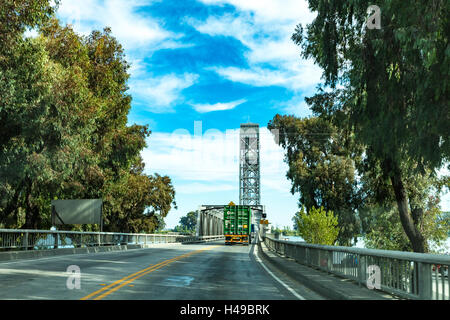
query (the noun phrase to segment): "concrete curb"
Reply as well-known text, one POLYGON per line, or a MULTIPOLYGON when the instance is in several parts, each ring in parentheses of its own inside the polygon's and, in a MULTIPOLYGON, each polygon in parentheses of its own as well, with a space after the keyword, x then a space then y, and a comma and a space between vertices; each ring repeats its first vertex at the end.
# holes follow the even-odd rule
POLYGON ((144 248, 144 245, 121 245, 119 246, 106 246, 94 247, 72 248, 51 249, 45 250, 14 251, 8 252, 0 252, 0 261, 6 261, 26 259, 35 259, 47 257, 66 255, 76 254, 80 254, 97 253, 104 252, 121 251, 137 249, 144 248))

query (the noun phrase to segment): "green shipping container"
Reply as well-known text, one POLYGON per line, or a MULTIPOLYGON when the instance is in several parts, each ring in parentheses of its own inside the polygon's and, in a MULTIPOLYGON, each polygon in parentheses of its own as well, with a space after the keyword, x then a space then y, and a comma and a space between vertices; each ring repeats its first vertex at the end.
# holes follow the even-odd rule
POLYGON ((244 205, 229 205, 224 207, 224 227, 225 243, 229 244, 233 243, 237 243, 248 244, 251 242, 251 234, 250 236, 251 228, 251 207, 244 205))

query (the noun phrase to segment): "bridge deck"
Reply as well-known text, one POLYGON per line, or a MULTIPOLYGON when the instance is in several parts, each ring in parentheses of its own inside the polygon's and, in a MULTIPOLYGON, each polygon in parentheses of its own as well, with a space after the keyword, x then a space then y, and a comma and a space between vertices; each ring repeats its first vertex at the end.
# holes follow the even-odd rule
POLYGON ((277 300, 296 299, 300 296, 306 299, 323 299, 318 295, 304 287, 295 283, 288 285, 298 294, 295 295, 268 273, 254 255, 255 246, 226 246, 221 242, 190 244, 173 244, 145 249, 139 249, 122 252, 97 253, 61 256, 31 260, 23 260, 0 263, 0 299, 113 299, 136 300, 140 299, 195 300, 229 299, 244 300, 277 300), (77 265, 81 270, 80 289, 68 289, 67 284, 68 275, 66 271, 69 265, 77 265))

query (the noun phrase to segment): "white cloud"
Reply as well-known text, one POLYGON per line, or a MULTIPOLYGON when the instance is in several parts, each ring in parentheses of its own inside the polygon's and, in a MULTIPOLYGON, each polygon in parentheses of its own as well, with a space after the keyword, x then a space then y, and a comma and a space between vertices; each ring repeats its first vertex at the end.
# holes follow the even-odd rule
POLYGON ((240 100, 225 103, 207 104, 192 104, 192 105, 197 112, 202 113, 217 111, 229 110, 233 109, 237 106, 246 102, 245 98, 240 100))
POLYGON ((244 1, 240 0, 198 0, 203 3, 210 5, 221 5, 228 4, 232 5, 242 12, 249 12, 254 13, 258 20, 271 21, 287 20, 306 21, 304 20, 310 21, 314 16, 308 9, 308 5, 307 1, 301 0, 248 0, 244 1))
POLYGON ((223 183, 222 184, 208 183, 203 182, 203 183, 194 182, 192 183, 187 183, 177 186, 176 191, 177 194, 207 194, 212 192, 216 192, 231 191, 236 189, 236 185, 223 183))
POLYGON ((289 70, 280 65, 278 70, 256 67, 256 66, 251 69, 245 69, 233 67, 216 67, 211 69, 221 76, 233 82, 238 82, 255 86, 279 86, 288 88, 294 90, 305 90, 316 86, 316 85, 320 80, 320 75, 313 67, 305 66, 303 68, 294 66, 289 70))
POLYGON ((126 58, 131 64, 129 71, 132 83, 134 79, 143 79, 132 84, 137 92, 150 98, 149 103, 154 104, 153 110, 162 110, 161 106, 170 104, 178 98, 178 89, 188 86, 192 79, 181 76, 176 77, 171 75, 164 78, 148 79, 147 71, 148 67, 143 61, 156 51, 163 49, 172 49, 191 46, 192 44, 181 42, 183 34, 175 33, 165 29, 163 25, 164 21, 150 15, 148 11, 139 12, 144 7, 160 0, 62 0, 57 13, 58 17, 65 23, 70 24, 77 33, 87 36, 94 30, 102 30, 106 27, 110 27, 113 35, 124 48, 126 58), (160 82, 165 80, 166 84, 160 82))
POLYGON ((233 67, 221 67, 219 68, 213 68, 218 74, 227 79, 235 82, 239 82, 256 86, 263 86, 282 85, 286 83, 287 79, 283 77, 283 73, 277 70, 270 70, 259 68, 248 69, 244 69, 233 67))
MULTIPOLYGON (((215 129, 208 129, 201 135, 191 135, 186 129, 179 129, 172 133, 153 133, 148 140, 148 147, 141 153, 146 165, 146 170, 150 173, 155 172, 168 175, 181 184, 182 188, 178 190, 175 184, 176 192, 189 193, 201 193, 207 190, 230 190, 228 186, 233 186, 238 190, 239 178, 239 129, 227 130, 225 133, 215 129)), ((290 183, 286 178, 287 164, 283 162, 284 152, 282 148, 275 143, 274 135, 266 128, 260 128, 261 160, 261 182, 262 188, 290 193, 290 183)))
POLYGON ((193 19, 187 19, 186 22, 196 28, 199 32, 213 36, 225 36, 234 37, 249 49, 247 57, 251 63, 275 62, 286 61, 299 60, 299 48, 291 41, 291 36, 298 21, 284 21, 280 19, 275 26, 267 21, 259 21, 255 15, 243 12, 238 15, 226 14, 220 17, 212 16, 208 17, 205 21, 200 21, 193 19))
POLYGON ((183 90, 193 85, 198 80, 198 75, 189 73, 186 73, 182 75, 171 74, 162 76, 131 81, 130 86, 130 92, 138 99, 143 99, 146 101, 148 110, 158 113, 165 112, 174 112, 173 107, 175 103, 183 102, 182 90, 183 90))
POLYGON ((321 70, 310 61, 302 60, 300 56, 300 48, 290 39, 298 23, 310 23, 316 15, 309 11, 306 1, 292 0, 281 1, 271 0, 246 1, 230 0, 201 0, 204 4, 215 5, 232 4, 236 9, 238 14, 225 14, 219 17, 211 16, 205 21, 199 21, 192 19, 185 20, 200 32, 213 36, 226 36, 233 37, 241 42, 248 49, 245 55, 249 65, 248 69, 228 67, 213 68, 218 74, 229 80, 256 86, 281 86, 295 91, 313 87, 320 82, 321 70))
POLYGON ((303 96, 296 96, 290 100, 282 103, 277 106, 277 107, 282 109, 285 114, 289 115, 293 115, 297 117, 303 117, 307 116, 311 114, 309 107, 305 101, 303 96))
MULTIPOLYGON (((150 49, 163 46, 166 40, 176 38, 180 36, 168 31, 161 27, 161 23, 156 19, 139 13, 138 10, 145 5, 149 5, 156 1, 148 0, 133 0, 129 1, 115 0, 63 0, 60 5, 58 11, 58 16, 64 20, 67 24, 72 24, 75 30, 85 35, 90 33, 94 29, 102 30, 106 26, 111 27, 112 33, 127 50, 138 49, 150 49)), ((169 41, 169 46, 173 45, 173 41, 169 41)))
MULTIPOLYGON (((150 174, 157 173, 170 176, 176 192, 177 210, 172 210, 166 220, 167 226, 173 227, 179 223, 179 219, 191 210, 196 210, 200 204, 225 204, 232 200, 237 204, 239 197, 239 129, 232 129, 222 132, 218 130, 209 129, 201 135, 202 129, 198 121, 194 126, 194 136, 185 129, 179 129, 172 133, 163 133, 155 132, 148 138, 148 147, 141 154, 146 165, 146 172, 150 174)), ((292 216, 297 210, 298 195, 290 195, 291 183, 286 179, 287 165, 284 161, 284 150, 275 143, 274 135, 266 128, 262 127, 260 131, 261 155, 261 203, 265 205, 269 219, 272 223, 282 225, 291 225, 292 216)))

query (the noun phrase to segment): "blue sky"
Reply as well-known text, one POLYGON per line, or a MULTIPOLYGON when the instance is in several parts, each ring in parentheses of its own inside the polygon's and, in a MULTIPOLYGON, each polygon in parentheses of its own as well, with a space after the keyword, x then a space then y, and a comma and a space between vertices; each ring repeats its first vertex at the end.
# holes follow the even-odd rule
POLYGON ((149 175, 155 172, 171 176, 175 187, 178 210, 172 210, 166 219, 167 227, 175 227, 181 216, 203 204, 225 204, 231 201, 238 202, 238 129, 241 123, 251 121, 261 126, 261 146, 262 204, 266 205, 269 221, 278 226, 292 225, 291 219, 297 208, 298 195, 290 195, 290 184, 285 177, 287 166, 283 161, 283 150, 277 146, 266 126, 276 113, 308 116, 310 112, 304 102, 304 97, 312 95, 316 86, 320 82, 321 70, 311 62, 300 59, 300 50, 290 39, 296 25, 311 22, 314 17, 304 0, 79 0, 62 0, 58 13, 59 18, 82 34, 109 26, 113 34, 124 47, 127 60, 131 63, 129 91, 133 98, 128 123, 148 124, 152 132, 147 147, 142 153, 149 175))

